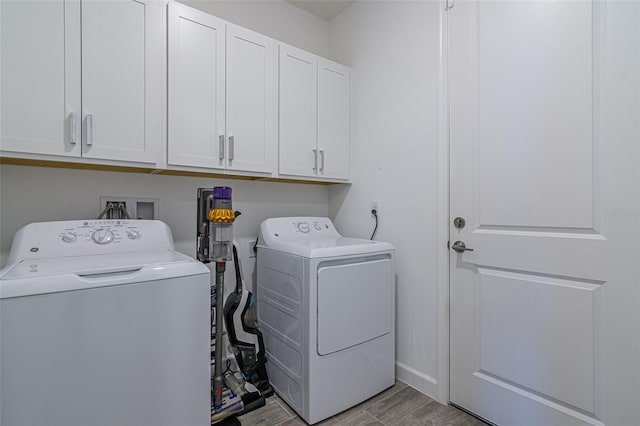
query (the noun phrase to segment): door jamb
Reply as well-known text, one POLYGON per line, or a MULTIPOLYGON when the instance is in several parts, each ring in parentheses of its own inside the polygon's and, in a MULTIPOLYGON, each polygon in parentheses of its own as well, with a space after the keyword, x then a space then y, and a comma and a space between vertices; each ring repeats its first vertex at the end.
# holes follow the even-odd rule
POLYGON ((437 151, 438 160, 437 181, 437 236, 436 240, 437 266, 437 356, 437 401, 443 404, 448 404, 450 395, 450 270, 449 252, 450 180, 449 99, 448 72, 448 15, 447 11, 448 1, 440 1, 439 32, 438 82, 437 119, 438 132, 437 151))

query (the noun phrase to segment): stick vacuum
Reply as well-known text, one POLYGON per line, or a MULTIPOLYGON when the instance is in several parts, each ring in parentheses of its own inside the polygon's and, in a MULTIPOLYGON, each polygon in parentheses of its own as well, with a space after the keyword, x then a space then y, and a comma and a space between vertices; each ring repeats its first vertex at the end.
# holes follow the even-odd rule
MULTIPOLYGON (((197 259, 204 263, 215 262, 215 345, 214 356, 215 360, 212 390, 213 396, 212 402, 214 415, 212 419, 221 419, 230 413, 241 414, 246 413, 265 404, 263 393, 250 383, 246 381, 244 375, 234 375, 226 371, 223 362, 224 349, 223 338, 223 331, 225 320, 225 312, 230 313, 224 306, 224 278, 227 262, 235 258, 236 272, 236 280, 239 275, 239 260, 233 239, 233 223, 240 212, 236 212, 232 209, 231 188, 227 187, 214 187, 213 191, 205 188, 198 189, 197 240, 197 259)), ((230 342, 233 347, 237 339, 230 336, 230 342)), ((235 285, 242 287, 242 282, 235 285)), ((234 354, 239 349, 234 347, 234 354)))
POLYGON ((207 215, 210 222, 209 251, 210 259, 215 262, 216 306, 216 327, 215 338, 216 344, 213 386, 214 398, 214 409, 218 410, 222 405, 222 397, 224 381, 223 352, 222 347, 224 312, 224 276, 227 261, 232 259, 233 235, 233 225, 236 215, 232 208, 231 187, 214 187, 213 194, 213 207, 207 215))

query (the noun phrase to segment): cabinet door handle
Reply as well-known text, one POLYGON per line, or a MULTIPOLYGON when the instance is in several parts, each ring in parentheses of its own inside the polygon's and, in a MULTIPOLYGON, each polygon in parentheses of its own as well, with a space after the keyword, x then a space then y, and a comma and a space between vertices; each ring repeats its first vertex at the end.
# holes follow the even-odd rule
POLYGON ((324 171, 325 161, 325 152, 323 148, 321 151, 320 149, 320 156, 321 160, 320 171, 324 171))
POLYGON ((318 156, 317 149, 312 149, 312 150, 314 154, 314 163, 313 170, 316 171, 317 169, 318 156))
POLYGON ((77 113, 75 112, 71 112, 69 116, 69 143, 72 145, 76 145, 77 141, 77 134, 76 130, 77 122, 77 113))
POLYGON ((220 135, 219 138, 219 159, 222 160, 223 160, 225 156, 224 153, 225 150, 224 141, 225 136, 224 135, 220 135))
POLYGON ((234 158, 234 136, 229 136, 229 153, 228 157, 229 161, 232 161, 234 158))
POLYGON ((88 146, 92 146, 93 144, 93 115, 91 114, 87 114, 85 119, 86 129, 86 145, 88 146))

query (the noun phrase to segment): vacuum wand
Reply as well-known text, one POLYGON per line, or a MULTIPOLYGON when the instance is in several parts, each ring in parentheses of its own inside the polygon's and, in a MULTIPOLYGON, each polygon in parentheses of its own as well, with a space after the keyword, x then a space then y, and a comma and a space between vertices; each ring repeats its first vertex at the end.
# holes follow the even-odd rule
POLYGON ((213 187, 213 205, 208 214, 208 219, 210 223, 209 248, 208 253, 211 261, 215 261, 216 307, 216 318, 215 339, 216 345, 213 386, 214 396, 214 409, 218 410, 222 405, 222 398, 224 382, 223 353, 222 347, 223 337, 224 309, 224 275, 226 267, 226 262, 232 259, 233 236, 232 229, 236 215, 232 208, 231 195, 232 191, 230 187, 213 187))
POLYGON ((214 408, 217 412, 222 405, 222 398, 224 381, 222 364, 223 360, 222 340, 223 336, 223 325, 224 317, 223 310, 224 276, 226 265, 224 261, 216 262, 215 270, 216 296, 216 322, 215 339, 216 345, 214 371, 213 387, 214 397, 214 408))

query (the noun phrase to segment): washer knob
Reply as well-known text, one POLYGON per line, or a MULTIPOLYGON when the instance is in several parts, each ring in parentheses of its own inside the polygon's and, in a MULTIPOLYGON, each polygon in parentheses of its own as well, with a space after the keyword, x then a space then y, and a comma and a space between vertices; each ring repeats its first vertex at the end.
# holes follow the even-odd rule
POLYGON ((112 231, 108 229, 102 228, 93 232, 92 237, 93 241, 98 244, 103 245, 108 244, 112 242, 114 238, 114 235, 112 231))
POLYGON ((305 222, 299 222, 297 228, 298 226, 298 230, 303 233, 307 233, 310 231, 309 224, 305 222))
POLYGON ((139 231, 135 230, 129 230, 127 233, 128 238, 132 240, 140 239, 141 238, 141 234, 139 231))
POLYGON ((62 241, 68 243, 74 242, 76 239, 76 234, 72 232, 67 232, 62 235, 62 241))

